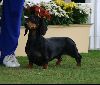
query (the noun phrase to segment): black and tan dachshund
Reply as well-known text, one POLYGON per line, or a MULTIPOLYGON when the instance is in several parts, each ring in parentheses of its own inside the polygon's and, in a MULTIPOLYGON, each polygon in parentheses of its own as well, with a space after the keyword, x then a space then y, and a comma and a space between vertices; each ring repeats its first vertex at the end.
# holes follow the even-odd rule
POLYGON ((42 19, 36 16, 32 16, 28 18, 27 17, 25 24, 25 29, 26 27, 25 34, 26 35, 28 30, 29 30, 28 39, 26 44, 25 51, 27 55, 29 60, 29 65, 28 65, 31 69, 34 63, 35 64, 39 66, 43 66, 43 69, 47 69, 48 65, 48 62, 54 59, 57 59, 56 65, 59 65, 60 64, 62 59, 62 55, 68 55, 72 57, 73 58, 75 58, 77 65, 77 66, 81 66, 81 60, 82 56, 79 53, 75 43, 71 38, 67 37, 55 37, 49 38, 45 38, 44 39, 43 34, 44 36, 47 30, 47 25, 45 24, 46 20, 44 19, 42 19))

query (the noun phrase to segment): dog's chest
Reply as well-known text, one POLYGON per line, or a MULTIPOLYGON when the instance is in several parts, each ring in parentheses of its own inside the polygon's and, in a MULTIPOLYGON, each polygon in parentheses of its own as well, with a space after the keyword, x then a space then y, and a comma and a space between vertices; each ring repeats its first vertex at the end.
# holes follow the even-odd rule
POLYGON ((35 50, 34 49, 33 55, 39 57, 41 57, 41 53, 39 51, 35 50))
POLYGON ((41 54, 41 48, 38 44, 38 46, 36 45, 32 47, 31 51, 32 55, 37 56, 39 56, 40 58, 41 54))

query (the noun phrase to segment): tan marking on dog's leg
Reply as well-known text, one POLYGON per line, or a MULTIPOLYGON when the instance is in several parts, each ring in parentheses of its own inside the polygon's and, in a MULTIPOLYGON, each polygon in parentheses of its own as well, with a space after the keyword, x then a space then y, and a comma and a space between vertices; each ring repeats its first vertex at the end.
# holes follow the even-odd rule
POLYGON ((28 69, 29 67, 30 69, 33 67, 33 63, 29 63, 28 65, 28 69))
POLYGON ((57 59, 56 65, 60 65, 62 60, 61 59, 57 59))
POLYGON ((79 63, 76 64, 78 65, 76 66, 81 67, 81 64, 79 63))
POLYGON ((43 69, 47 69, 48 68, 48 64, 44 64, 43 67, 43 69))

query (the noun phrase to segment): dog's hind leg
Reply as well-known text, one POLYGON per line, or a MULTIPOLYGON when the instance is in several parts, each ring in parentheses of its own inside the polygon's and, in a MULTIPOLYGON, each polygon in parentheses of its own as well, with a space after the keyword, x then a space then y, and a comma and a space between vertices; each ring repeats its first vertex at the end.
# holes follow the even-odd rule
POLYGON ((76 46, 74 44, 73 49, 72 56, 74 57, 77 63, 77 66, 81 66, 81 60, 82 56, 80 55, 76 46))
POLYGON ((47 69, 48 68, 48 64, 44 64, 43 67, 43 69, 47 69))
POLYGON ((81 66, 81 59, 82 57, 79 53, 76 47, 73 47, 72 51, 69 55, 74 58, 75 58, 76 62, 77 62, 77 66, 81 66))
POLYGON ((75 56, 76 63, 77 61, 77 66, 81 66, 81 59, 82 57, 79 53, 75 53, 74 57, 75 56))
POLYGON ((75 65, 80 66, 81 66, 81 59, 79 55, 79 54, 76 53, 76 54, 71 55, 73 54, 69 55, 74 58, 75 58, 77 64, 75 65))
POLYGON ((78 53, 78 57, 76 58, 77 64, 77 66, 81 66, 81 60, 82 56, 78 53))
POLYGON ((56 65, 60 65, 62 60, 61 56, 57 58, 57 60, 56 65))

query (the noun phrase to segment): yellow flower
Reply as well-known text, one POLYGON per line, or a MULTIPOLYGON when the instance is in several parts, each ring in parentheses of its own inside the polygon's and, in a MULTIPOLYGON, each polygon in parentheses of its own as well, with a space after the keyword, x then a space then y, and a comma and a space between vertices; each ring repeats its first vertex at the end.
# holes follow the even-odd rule
POLYGON ((77 7, 77 4, 73 2, 67 3, 63 0, 54 0, 55 3, 60 6, 63 6, 64 9, 77 7))
POLYGON ((67 5, 70 5, 68 6, 72 8, 77 7, 77 4, 73 2, 71 2, 67 5))
POLYGON ((71 9, 78 7, 78 5, 77 4, 73 2, 67 3, 63 0, 54 0, 54 1, 57 5, 61 6, 64 11, 65 9, 67 13, 72 13, 74 11, 71 9))
POLYGON ((55 3, 60 6, 63 6, 64 2, 61 0, 55 0, 55 3))

